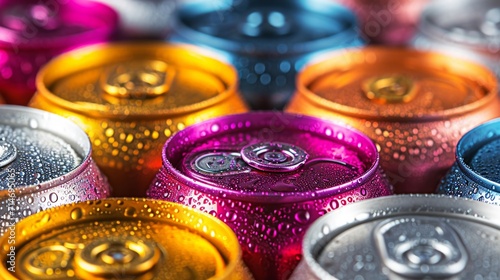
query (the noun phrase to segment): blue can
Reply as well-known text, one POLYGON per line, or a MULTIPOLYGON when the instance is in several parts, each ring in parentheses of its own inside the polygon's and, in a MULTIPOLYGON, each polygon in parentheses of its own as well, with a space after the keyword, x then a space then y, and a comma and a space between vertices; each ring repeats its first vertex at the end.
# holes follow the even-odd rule
POLYGON ((293 93, 295 88, 295 76, 306 63, 318 59, 327 52, 349 47, 363 46, 364 42, 360 36, 357 20, 353 12, 331 0, 290 0, 283 6, 283 1, 257 0, 209 1, 195 0, 183 3, 175 13, 173 34, 168 40, 172 42, 193 44, 203 47, 220 58, 231 63, 237 68, 240 79, 240 92, 253 110, 283 109, 293 93))
POLYGON ((468 198, 494 204, 500 205, 500 118, 498 118, 476 127, 464 135, 459 141, 456 150, 456 161, 448 173, 441 182, 438 189, 438 193, 468 198))

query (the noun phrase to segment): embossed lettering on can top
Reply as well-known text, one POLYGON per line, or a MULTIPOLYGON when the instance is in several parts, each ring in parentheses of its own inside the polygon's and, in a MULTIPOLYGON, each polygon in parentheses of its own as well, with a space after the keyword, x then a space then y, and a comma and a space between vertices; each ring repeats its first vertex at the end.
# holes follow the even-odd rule
POLYGON ((500 115, 500 104, 495 76, 485 67, 475 63, 436 53, 399 48, 377 47, 368 47, 363 49, 347 51, 306 67, 298 76, 298 91, 286 109, 287 112, 300 113, 338 120, 353 126, 365 133, 377 143, 381 158, 381 164, 395 188, 395 193, 434 193, 441 179, 454 162, 454 150, 460 137, 475 126, 500 115))
POLYGON ((107 176, 113 188, 113 196, 141 197, 145 196, 146 190, 161 165, 161 147, 172 134, 194 123, 217 116, 248 111, 237 91, 237 74, 230 65, 201 54, 196 48, 158 43, 144 43, 140 44, 122 43, 98 46, 79 50, 65 54, 47 65, 38 77, 38 91, 30 103, 30 106, 50 111, 72 119, 85 129, 91 140, 96 162, 107 176))
POLYGON ((244 260, 257 279, 286 279, 301 258, 300 245, 304 231, 313 221, 325 213, 354 202, 375 197, 392 194, 392 188, 379 167, 377 151, 373 142, 364 135, 350 128, 311 117, 273 112, 255 112, 212 119, 185 129, 168 140, 163 149, 163 165, 147 192, 150 197, 177 202, 208 212, 228 224, 237 234, 242 247, 244 260))

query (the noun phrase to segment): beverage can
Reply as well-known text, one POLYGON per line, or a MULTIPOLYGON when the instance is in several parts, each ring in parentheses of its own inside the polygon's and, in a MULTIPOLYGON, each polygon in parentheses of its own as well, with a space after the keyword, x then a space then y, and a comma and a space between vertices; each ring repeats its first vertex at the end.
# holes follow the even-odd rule
POLYGON ((303 259, 289 280, 309 279, 313 280, 358 279, 498 279, 500 268, 497 258, 499 251, 497 240, 500 230, 500 220, 498 216, 498 206, 485 204, 477 201, 434 195, 398 195, 359 202, 331 212, 318 219, 307 231, 303 243, 303 259))
POLYGON ((0 240, 1 248, 1 257, 0 276, 4 279, 145 279, 151 280, 188 279, 198 280, 211 279, 223 280, 227 279, 248 280, 253 279, 241 260, 241 250, 234 232, 220 221, 211 216, 175 203, 134 198, 95 200, 71 204, 49 209, 22 220, 15 227, 14 237, 3 236, 0 240))
POLYGON ((364 44, 357 31, 357 22, 353 13, 348 9, 329 0, 293 0, 284 5, 282 1, 253 0, 221 1, 198 1, 182 2, 175 15, 173 35, 167 40, 198 45, 210 51, 214 55, 231 63, 238 69, 241 93, 252 109, 257 110, 282 109, 294 92, 296 74, 308 62, 322 56, 326 52, 349 47, 360 46, 364 44))
POLYGON ((107 6, 95 2, 79 0, 31 0, 21 1, 5 0, 0 2, 0 93, 8 104, 26 105, 35 92, 35 78, 38 70, 52 58, 69 50, 87 45, 109 41, 113 39, 118 26, 118 16, 115 11, 107 6))
POLYGON ((147 189, 155 174, 161 166, 161 149, 166 140, 175 132, 197 122, 217 116, 246 111, 246 106, 237 91, 237 74, 232 66, 203 55, 196 48, 160 43, 121 43, 93 46, 67 53, 50 62, 40 72, 37 79, 37 93, 30 102, 30 106, 53 112, 73 120, 85 130, 91 139, 96 162, 108 178, 113 189, 113 196, 127 196, 144 197, 147 189))
POLYGON ((474 127, 500 115, 500 104, 497 92, 497 82, 493 73, 482 65, 442 54, 402 48, 377 47, 349 50, 307 67, 298 76, 298 91, 285 111, 307 114, 329 119, 339 119, 363 132, 377 143, 381 158, 381 165, 394 185, 396 193, 434 193, 441 179, 453 164, 455 147, 461 136, 474 127))
POLYGON ((357 130, 341 125, 311 117, 275 112, 254 112, 216 118, 191 126, 177 133, 167 141, 163 149, 163 165, 148 191, 148 197, 181 203, 211 214, 225 222, 235 231, 243 249, 243 258, 256 279, 286 279, 301 258, 301 242, 305 229, 317 218, 327 212, 361 200, 392 194, 392 189, 379 166, 378 153, 373 142, 357 130))
POLYGON ((89 139, 83 130, 68 120, 54 114, 35 109, 12 105, 1 105, 0 111, 0 234, 10 230, 11 226, 24 217, 55 206, 86 200, 105 198, 110 195, 110 190, 107 180, 101 173, 92 159, 92 151, 89 139))

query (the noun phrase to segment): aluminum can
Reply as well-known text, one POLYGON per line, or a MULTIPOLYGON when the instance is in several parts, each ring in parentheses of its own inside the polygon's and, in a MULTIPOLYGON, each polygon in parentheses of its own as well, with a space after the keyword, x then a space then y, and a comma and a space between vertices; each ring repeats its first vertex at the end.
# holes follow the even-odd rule
POLYGON ((500 232, 500 220, 497 206, 466 199, 434 195, 399 195, 360 202, 329 213, 320 218, 307 230, 303 243, 303 259, 289 280, 308 279, 314 280, 347 279, 499 279, 500 264, 497 257, 499 250, 497 238, 500 232))
POLYGON ((100 172, 91 157, 91 147, 89 139, 83 130, 73 123, 59 116, 39 110, 20 106, 8 105, 1 105, 0 110, 0 235, 10 230, 11 226, 22 218, 45 209, 68 203, 109 197, 110 191, 106 178, 100 172))
POLYGON ((413 47, 425 50, 433 50, 456 56, 460 58, 467 58, 488 66, 500 77, 500 6, 498 1, 492 0, 475 1, 471 0, 461 0, 457 1, 443 0, 441 1, 432 1, 424 10, 420 19, 419 28, 419 32, 416 34, 411 43, 413 47))
POLYGON ((497 92, 497 83, 494 74, 483 66, 467 61, 436 53, 401 48, 369 47, 367 48, 347 51, 306 68, 298 77, 298 91, 286 110, 292 112, 308 114, 325 118, 340 119, 365 133, 378 144, 381 158, 381 165, 395 187, 395 193, 434 193, 441 179, 453 164, 455 147, 461 136, 474 127, 500 115, 500 104, 497 92))
POLYGON ((336 1, 352 9, 359 19, 359 23, 360 33, 366 42, 372 44, 378 44, 398 46, 403 46, 409 44, 417 30, 418 24, 422 11, 430 0, 338 0, 336 1))
POLYGON ((108 178, 113 189, 112 196, 127 196, 144 197, 147 189, 161 165, 161 148, 171 134, 191 124, 217 116, 246 111, 246 107, 237 90, 237 74, 232 66, 203 55, 195 49, 163 43, 123 43, 93 46, 65 54, 52 61, 40 71, 37 82, 37 93, 30 102, 30 106, 50 111, 69 118, 79 124, 87 133, 91 139, 97 164, 108 178))
POLYGON ((438 193, 468 198, 494 204, 500 204, 500 158, 498 155, 500 143, 500 119, 495 119, 474 128, 463 136, 458 142, 456 150, 456 161, 444 179, 442 180, 438 189, 438 193))
POLYGON ((112 39, 117 28, 118 22, 118 16, 110 7, 101 4, 82 0, 26 0, 22 1, 8 0, 1 0, 0 5, 0 92, 8 104, 26 105, 35 92, 35 78, 38 70, 52 58, 71 49, 87 45, 108 41, 112 39))
POLYGON ((202 46, 220 58, 231 63, 237 68, 240 80, 240 90, 250 107, 255 110, 282 109, 294 92, 296 72, 310 61, 316 59, 326 52, 347 47, 360 46, 364 44, 357 33, 357 23, 354 14, 344 7, 327 0, 290 0, 284 6, 282 1, 255 0, 219 1, 204 1, 200 0, 183 2, 176 13, 173 34, 168 40, 202 46))
POLYGON ((15 235, 11 238, 5 235, 0 239, 1 249, 1 258, 0 275, 2 279, 139 279, 157 280, 181 279, 248 280, 253 279, 241 260, 241 250, 234 232, 222 222, 211 216, 178 204, 161 201, 133 198, 88 201, 66 205, 41 212, 20 221, 15 227, 15 235), (13 251, 15 255, 15 272, 11 270, 10 255, 13 251), (10 240, 15 240, 15 245, 11 245, 10 240))
POLYGON ((172 28, 172 24, 173 14, 178 4, 179 0, 124 0, 120 1, 110 0, 92 0, 111 6, 119 15, 120 19, 119 38, 123 40, 127 40, 162 39, 170 33, 172 28))
POLYGON ((276 112, 255 112, 211 119, 184 129, 168 140, 163 149, 163 166, 148 191, 149 197, 177 202, 210 213, 228 224, 236 233, 243 249, 243 258, 256 279, 287 279, 301 258, 301 242, 305 229, 318 217, 329 211, 357 201, 392 194, 392 189, 379 167, 377 150, 373 142, 368 138, 354 129, 310 117, 276 112))

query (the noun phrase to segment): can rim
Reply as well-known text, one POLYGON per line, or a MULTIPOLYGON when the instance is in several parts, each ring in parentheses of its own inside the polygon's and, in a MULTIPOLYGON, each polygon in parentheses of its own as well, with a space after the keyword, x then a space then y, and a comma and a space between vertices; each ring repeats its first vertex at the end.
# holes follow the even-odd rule
POLYGON ((408 49, 403 47, 389 47, 369 46, 361 48, 351 48, 341 51, 333 53, 334 55, 324 60, 308 65, 297 75, 296 89, 296 96, 300 95, 316 106, 330 111, 337 112, 343 115, 374 120, 396 121, 403 122, 414 122, 431 121, 447 119, 453 116, 457 116, 464 115, 472 111, 478 110, 490 104, 492 100, 497 98, 497 87, 496 78, 492 72, 484 66, 471 61, 445 55, 437 52, 412 49, 408 49), (362 52, 374 52, 388 55, 395 52, 403 53, 405 57, 425 56, 427 60, 439 59, 444 61, 448 64, 455 64, 459 63, 466 66, 461 68, 474 69, 477 76, 491 84, 491 88, 483 87, 489 91, 480 99, 464 105, 431 113, 413 116, 381 116, 373 111, 344 105, 319 96, 307 87, 317 79, 333 70, 337 68, 336 61, 351 54, 361 53, 362 52))
POLYGON ((209 56, 199 47, 182 44, 173 44, 151 41, 147 42, 134 42, 102 43, 77 49, 66 53, 55 58, 41 68, 36 77, 36 86, 37 90, 33 99, 42 98, 56 106, 67 110, 96 118, 119 119, 135 118, 148 119, 186 114, 212 107, 237 94, 238 83, 236 70, 233 66, 209 56), (189 57, 197 59, 197 63, 191 63, 190 65, 208 72, 220 79, 224 84, 225 90, 210 98, 197 103, 167 109, 163 109, 150 112, 130 112, 126 114, 113 112, 105 105, 93 103, 81 103, 69 101, 58 96, 50 91, 49 86, 57 80, 62 79, 71 74, 94 67, 98 67, 110 61, 104 53, 111 52, 129 56, 134 54, 141 53, 146 57, 156 57, 163 52, 171 51, 182 52, 178 57, 189 57), (203 61, 208 62, 217 66, 208 68, 203 66, 203 61))
MULTIPOLYGON (((94 1, 83 1, 78 0, 60 4, 67 5, 66 9, 74 13, 80 13, 83 9, 90 17, 97 18, 105 23, 98 27, 81 33, 53 38, 39 42, 36 38, 37 37, 23 40, 18 40, 18 36, 10 30, 0 27, 0 32, 13 33, 6 36, 7 40, 11 37, 12 41, 6 41, 0 40, 0 47, 8 47, 13 49, 18 48, 29 50, 34 49, 38 50, 41 49, 64 48, 72 47, 78 45, 74 42, 95 42, 96 40, 109 38, 116 32, 119 24, 119 16, 116 11, 107 5, 94 1), (15 47, 11 46, 15 43, 15 47)), ((34 3, 38 1, 33 1, 34 3)))
MULTIPOLYGON (((191 188, 200 192, 218 197, 223 195, 226 198, 242 201, 246 201, 264 203, 276 203, 276 201, 283 203, 293 203, 311 200, 310 193, 314 194, 314 200, 325 198, 334 194, 346 192, 359 187, 367 183, 380 172, 380 156, 375 144, 368 136, 356 129, 346 124, 329 120, 324 120, 314 117, 298 114, 275 111, 256 111, 247 113, 236 114, 210 119, 188 127, 181 131, 176 132, 173 136, 168 139, 162 149, 162 168, 159 172, 167 172, 172 175, 175 179, 191 188), (345 134, 347 131, 358 137, 364 141, 363 146, 368 149, 374 154, 369 158, 373 164, 367 168, 366 171, 357 177, 345 183, 324 189, 306 193, 299 192, 273 193, 253 192, 243 196, 241 192, 236 190, 223 189, 189 177, 175 167, 169 159, 167 154, 172 150, 170 146, 177 146, 176 140, 183 138, 191 133, 204 130, 210 132, 210 128, 215 121, 221 128, 226 124, 240 122, 246 123, 249 120, 268 120, 274 117, 284 118, 292 124, 294 128, 298 128, 305 123, 320 123, 326 127, 339 129, 345 134)), ((202 137, 214 137, 220 133, 224 133, 223 128, 219 131, 202 137)), ((239 130, 244 131, 247 127, 245 126, 239 130)), ((332 133, 331 138, 337 137, 332 133)))
MULTIPOLYGON (((64 129, 70 129, 71 133, 67 134, 78 140, 77 142, 73 141, 68 141, 68 142, 74 150, 82 156, 82 162, 69 172, 63 175, 40 183, 36 185, 28 185, 16 186, 14 190, 17 196, 23 196, 57 187, 72 180, 84 172, 93 161, 92 156, 92 147, 88 135, 76 124, 71 121, 60 116, 49 112, 33 108, 29 108, 24 106, 12 105, 0 105, 0 115, 2 111, 8 111, 33 116, 39 119, 45 119, 45 123, 60 130, 56 135, 65 140, 72 140, 63 136, 59 133, 64 129)), ((0 190, 0 201, 9 197, 9 192, 6 188, 5 190, 0 190)), ((52 134, 56 131, 48 131, 48 132, 52 134)))
MULTIPOLYGON (((455 154, 456 162, 458 166, 465 176, 474 182, 492 191, 497 192, 500 188, 500 182, 496 182, 489 179, 483 176, 475 171, 466 163, 465 159, 469 153, 483 146, 487 142, 492 141, 483 136, 479 141, 473 141, 476 143, 471 144, 475 135, 486 135, 487 130, 491 131, 495 131, 500 134, 500 118, 496 118, 480 125, 467 132, 458 142, 455 154)), ((497 139, 499 137, 497 134, 497 139)))
POLYGON ((445 213, 451 216, 472 221, 476 221, 500 229, 500 218, 498 215, 498 206, 465 198, 444 195, 430 194, 405 194, 374 198, 358 202, 354 204, 344 206, 320 217, 307 229, 302 242, 302 248, 303 260, 308 268, 308 271, 320 279, 338 280, 337 278, 331 275, 318 264, 315 260, 315 256, 326 244, 330 240, 337 235, 354 226, 362 224, 368 221, 380 220, 401 215, 436 215, 437 212, 441 217, 445 213), (374 217, 369 216, 370 212, 373 213, 387 209, 402 210, 405 212, 397 212, 393 214, 381 215, 374 217), (329 225, 329 232, 325 234, 323 232, 323 225, 329 225))
MULTIPOLYGON (((242 42, 236 42, 233 40, 216 37, 194 29, 184 24, 181 19, 188 10, 191 14, 188 16, 195 16, 202 12, 219 12, 217 5, 201 0, 197 0, 184 3, 178 8, 178 12, 174 19, 174 26, 173 30, 177 35, 190 41, 194 41, 198 44, 225 51, 235 53, 248 53, 252 55, 259 54, 268 54, 277 52, 277 44, 267 42, 263 40, 257 43, 249 42, 245 44, 242 42)), ((332 17, 332 15, 342 17, 341 20, 349 23, 349 27, 339 33, 311 41, 301 42, 297 42, 292 45, 280 41, 279 45, 287 45, 287 55, 309 53, 327 49, 338 48, 338 46, 354 40, 359 37, 356 31, 358 24, 357 18, 351 10, 344 6, 334 2, 325 0, 294 0, 298 6, 306 10, 332 17)))
MULTIPOLYGON (((31 226, 32 231, 28 232, 24 232, 23 225, 32 225, 39 224, 40 220, 47 215, 51 213, 62 213, 66 212, 70 214, 69 210, 79 206, 96 205, 103 205, 106 203, 117 203, 120 201, 129 206, 132 204, 137 206, 146 204, 158 206, 157 208, 167 209, 173 206, 185 210, 189 215, 206 219, 228 238, 218 244, 214 244, 213 240, 208 239, 209 233, 200 228, 190 227, 175 219, 167 219, 149 216, 149 212, 142 215, 140 219, 151 221, 159 221, 183 228, 188 228, 215 246, 221 255, 220 246, 224 245, 227 249, 226 258, 228 258, 226 268, 223 274, 218 279, 230 279, 230 275, 239 269, 239 264, 243 264, 242 257, 242 250, 240 246, 235 232, 227 225, 220 220, 209 214, 197 210, 187 206, 172 202, 166 201, 143 198, 108 198, 98 200, 88 201, 84 201, 53 207, 29 216, 20 221, 16 226, 16 247, 24 246, 28 242, 40 238, 47 230, 46 222, 43 226, 31 226)), ((69 217, 65 219, 61 218, 56 221, 50 220, 53 224, 50 229, 56 230, 71 224, 78 224, 83 222, 107 220, 106 215, 85 215, 86 218, 75 220, 69 217)), ((5 265, 0 265, 0 275, 10 277, 9 279, 17 279, 10 274, 5 265)), ((7 234, 0 237, 0 244, 7 244, 9 235, 7 234)), ((11 248, 2 246, 1 251, 7 250, 3 256, 7 256, 7 251, 11 248)), ((123 213, 123 217, 133 221, 135 218, 127 218, 123 213)))

